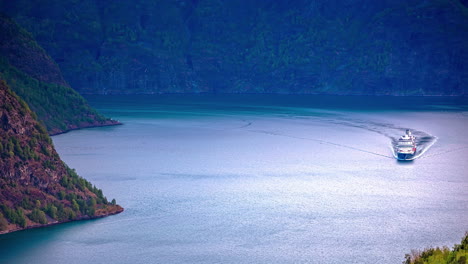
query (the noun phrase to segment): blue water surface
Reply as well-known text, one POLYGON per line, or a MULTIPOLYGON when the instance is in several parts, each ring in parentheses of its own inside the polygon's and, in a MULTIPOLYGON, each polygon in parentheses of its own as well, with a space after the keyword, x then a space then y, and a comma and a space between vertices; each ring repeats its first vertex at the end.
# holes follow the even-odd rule
POLYGON ((89 96, 90 103, 104 114, 120 121, 125 125, 80 130, 53 137, 54 144, 63 160, 81 175, 102 189, 109 199, 115 198, 126 210, 121 214, 101 219, 70 223, 44 228, 17 232, 0 236, 0 263, 309 263, 400 263, 410 249, 457 244, 468 229, 468 115, 467 100, 463 98, 442 98, 226 95, 143 95, 139 96, 89 96), (393 157, 392 142, 408 128, 429 139, 420 145, 421 155, 412 162, 399 162, 393 157))

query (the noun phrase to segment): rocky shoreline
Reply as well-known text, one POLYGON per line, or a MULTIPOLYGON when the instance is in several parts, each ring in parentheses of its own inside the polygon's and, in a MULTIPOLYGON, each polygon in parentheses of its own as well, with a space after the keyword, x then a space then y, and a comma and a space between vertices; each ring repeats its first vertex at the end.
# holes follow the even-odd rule
POLYGON ((23 228, 17 226, 19 225, 10 225, 8 229, 6 230, 0 231, 0 235, 31 229, 40 228, 66 223, 78 221, 89 220, 101 218, 122 213, 125 209, 118 205, 114 205, 116 206, 112 206, 112 208, 108 208, 107 212, 101 212, 97 211, 95 216, 92 217, 88 216, 83 216, 77 219, 64 221, 58 221, 56 220, 50 221, 46 224, 39 224, 35 223, 25 227, 23 228))

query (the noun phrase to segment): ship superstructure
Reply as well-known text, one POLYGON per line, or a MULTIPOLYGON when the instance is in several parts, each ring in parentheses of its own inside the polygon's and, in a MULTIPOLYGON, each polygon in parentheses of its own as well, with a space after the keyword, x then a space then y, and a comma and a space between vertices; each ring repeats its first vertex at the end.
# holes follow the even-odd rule
POLYGON ((415 138, 412 134, 410 130, 406 130, 406 131, 405 135, 401 136, 398 141, 396 148, 396 152, 398 160, 411 160, 414 156, 416 152, 416 147, 415 138))

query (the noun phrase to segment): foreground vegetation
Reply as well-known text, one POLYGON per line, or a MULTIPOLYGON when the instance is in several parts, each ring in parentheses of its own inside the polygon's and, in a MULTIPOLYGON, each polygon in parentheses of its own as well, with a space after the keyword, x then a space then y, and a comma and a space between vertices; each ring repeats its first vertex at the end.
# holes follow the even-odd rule
POLYGON ((54 148, 52 142, 45 129, 38 121, 27 105, 22 99, 9 89, 4 81, 0 80, 0 233, 4 233, 39 226, 76 220, 100 217, 121 212, 123 209, 113 200, 109 202, 102 191, 80 176, 62 161, 54 148))
POLYGON ((426 249, 422 251, 413 250, 410 254, 405 254, 405 260, 402 264, 464 264, 468 263, 468 232, 466 232, 464 237, 461 242, 461 244, 456 244, 452 250, 445 246, 441 248, 438 247, 426 249))
MULTIPOLYGON (((10 203, 10 206, 6 205, 12 201, 0 201, 0 231, 8 230, 9 225, 17 225, 21 228, 27 227, 29 223, 33 222, 41 225, 57 222, 63 222, 98 216, 97 211, 105 209, 108 206, 115 206, 116 202, 114 198, 110 203, 103 194, 102 190, 93 185, 88 181, 77 175, 75 171, 66 166, 67 173, 59 182, 61 190, 55 193, 51 193, 45 198, 38 197, 36 188, 18 188, 17 184, 13 182, 7 183, 4 191, 8 193, 14 193, 18 199, 16 203, 10 203), (90 191, 92 194, 88 195, 90 191)), ((0 179, 2 184, 7 182, 0 179)))

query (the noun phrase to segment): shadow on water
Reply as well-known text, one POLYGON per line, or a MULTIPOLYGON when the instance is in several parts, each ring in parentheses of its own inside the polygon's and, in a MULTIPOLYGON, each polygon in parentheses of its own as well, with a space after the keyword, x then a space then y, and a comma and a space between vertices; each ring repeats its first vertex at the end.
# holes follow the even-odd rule
POLYGON ((14 263, 9 261, 26 252, 39 248, 44 248, 48 244, 60 241, 60 236, 64 235, 68 231, 72 231, 83 227, 83 225, 89 225, 90 223, 102 220, 101 218, 95 219, 69 222, 46 227, 29 229, 0 235, 0 263, 14 263))
POLYGON ((396 159, 396 163, 399 165, 405 166, 410 165, 412 165, 414 160, 415 159, 407 160, 402 160, 396 159))

